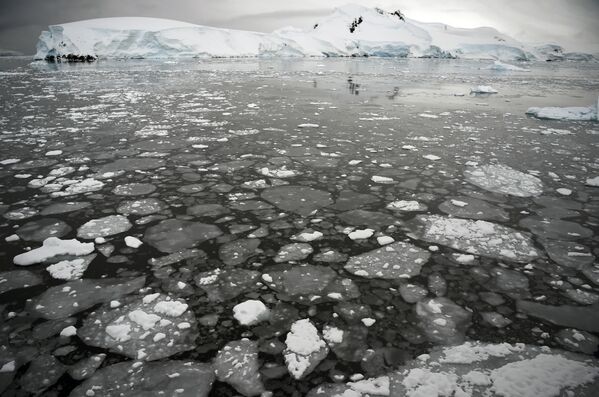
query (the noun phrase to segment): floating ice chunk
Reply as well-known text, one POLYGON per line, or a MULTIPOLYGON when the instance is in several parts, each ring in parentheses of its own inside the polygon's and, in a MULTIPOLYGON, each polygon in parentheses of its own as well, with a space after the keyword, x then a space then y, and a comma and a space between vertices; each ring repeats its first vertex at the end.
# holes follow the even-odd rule
POLYGON ((472 264, 475 260, 475 259, 474 255, 462 254, 455 254, 454 257, 455 261, 461 264, 472 264))
POLYGON ((589 107, 532 107, 527 110, 525 114, 541 119, 557 120, 580 121, 597 121, 598 118, 597 113, 597 109, 594 105, 589 107))
POLYGON ((264 304, 264 303, 258 300, 248 300, 236 305, 233 309, 234 314, 233 317, 242 325, 254 325, 262 321, 267 320, 270 316, 270 311, 264 304))
POLYGON ((470 326, 472 314, 447 298, 440 297, 417 302, 415 308, 415 313, 419 320, 419 325, 422 330, 430 341, 441 344, 452 344, 461 343, 464 339, 466 330, 470 326))
POLYGON ((481 396, 485 395, 518 396, 547 396, 555 397, 565 395, 592 397, 599 386, 599 363, 597 359, 558 350, 521 344, 486 344, 475 342, 467 342, 461 345, 432 350, 431 354, 420 356, 390 375, 392 395, 413 397, 420 396, 481 396))
POLYGON ((3 214, 4 218, 15 221, 19 221, 25 219, 30 218, 38 214, 38 212, 35 208, 27 207, 23 207, 21 208, 15 209, 7 212, 3 214))
POLYGON ((538 318, 553 324, 566 327, 570 327, 591 332, 599 332, 599 308, 592 306, 585 307, 581 306, 561 305, 559 306, 547 305, 535 302, 522 300, 516 302, 517 311, 538 318))
POLYGON ((163 202, 157 199, 151 198, 145 198, 147 199, 134 200, 121 202, 117 208, 117 212, 121 214, 128 215, 132 214, 142 216, 153 214, 162 210, 166 206, 163 202))
POLYGON ((285 343, 286 347, 283 353, 286 365, 291 375, 296 379, 300 379, 311 373, 322 360, 328 355, 329 349, 327 345, 318 332, 316 328, 309 319, 303 319, 295 322, 291 325, 291 330, 287 335, 285 343))
POLYGON ((46 353, 40 355, 33 359, 26 372, 21 376, 20 380, 21 388, 27 392, 34 395, 42 395, 44 390, 55 384, 58 380, 66 371, 66 367, 52 355, 46 353))
POLYGON ((137 239, 136 237, 130 236, 126 236, 124 240, 126 245, 129 247, 134 248, 138 248, 143 244, 141 240, 137 239))
POLYGON ((77 331, 77 329, 73 326, 69 326, 65 328, 60 332, 60 336, 64 337, 68 337, 76 335, 77 331))
POLYGON ((51 193, 51 197, 59 197, 68 196, 101 190, 104 186, 104 183, 92 178, 88 178, 81 181, 68 185, 64 191, 58 191, 51 193))
POLYGON ((44 216, 60 214, 71 212, 86 208, 91 206, 91 203, 87 202, 81 202, 74 201, 70 202, 64 202, 60 203, 60 202, 53 203, 49 205, 40 211, 40 214, 44 216))
POLYGON ((539 196, 543 191, 543 185, 540 179, 532 175, 523 173, 505 165, 486 165, 478 167, 469 167, 464 173, 467 181, 488 191, 522 197, 539 196))
POLYGON ((259 239, 239 239, 223 244, 219 249, 219 257, 227 266, 237 266, 244 263, 250 258, 260 252, 257 247, 261 244, 259 239))
POLYGON ((27 222, 16 230, 16 234, 23 240, 41 242, 50 237, 55 237, 60 238, 68 234, 73 229, 64 222, 58 219, 50 218, 44 218, 33 221, 27 222))
POLYGON ((564 196, 568 196, 572 194, 572 190, 571 189, 563 188, 559 188, 555 190, 559 193, 559 194, 564 196))
POLYGON ((582 362, 572 360, 560 355, 540 354, 533 358, 510 363, 491 371, 490 378, 493 385, 490 389, 499 395, 518 395, 559 396, 564 388, 568 389, 594 381, 599 375, 599 370, 582 362))
POLYGON ((409 243, 399 242, 394 243, 357 256, 351 257, 345 266, 345 270, 355 275, 367 278, 400 279, 408 278, 418 275, 422 267, 429 259, 430 253, 409 243))
POLYGON ((440 157, 435 155, 429 154, 427 155, 423 155, 422 157, 428 160, 435 161, 439 160, 442 158, 440 157))
POLYGON ((57 279, 68 280, 73 280, 81 278, 83 274, 93 260, 97 256, 94 254, 71 260, 64 260, 52 265, 48 266, 46 269, 50 274, 53 278, 57 279))
POLYGON ((127 324, 114 324, 112 325, 108 325, 105 330, 106 334, 116 341, 121 342, 125 342, 129 341, 132 337, 128 334, 131 332, 131 325, 127 324))
POLYGON ((64 152, 61 150, 53 150, 45 153, 45 156, 57 156, 62 154, 64 152))
POLYGON ((275 262, 279 263, 291 261, 297 261, 302 260, 306 258, 313 253, 313 248, 309 244, 305 243, 294 243, 288 244, 280 248, 274 260, 275 262))
POLYGON ((228 383, 244 396, 256 396, 264 392, 264 386, 261 379, 260 364, 258 357, 258 342, 246 339, 227 343, 218 353, 214 360, 214 371, 219 381, 228 383))
POLYGON ((376 183, 385 184, 391 184, 396 182, 392 179, 393 178, 375 175, 371 177, 371 180, 376 183))
POLYGON ((61 285, 51 287, 46 290, 40 295, 32 299, 27 305, 29 310, 36 315, 48 319, 59 319, 66 318, 74 314, 87 309, 99 303, 108 302, 131 293, 143 287, 146 277, 142 277, 132 278, 90 279, 74 280, 61 285))
POLYGON ((262 192, 262 198, 270 202, 282 210, 296 213, 302 216, 308 216, 320 208, 330 205, 333 203, 330 193, 305 186, 280 186, 267 189, 262 192))
POLYGON ((195 316, 192 311, 187 310, 187 304, 180 300, 172 299, 160 293, 151 304, 145 303, 142 298, 132 296, 125 301, 123 305, 112 307, 107 304, 92 312, 84 321, 78 332, 80 339, 88 345, 105 348, 113 352, 137 359, 148 361, 156 360, 195 348, 194 340, 197 335, 195 316), (179 327, 179 323, 189 323, 190 327, 179 327))
POLYGON ((599 176, 592 178, 587 178, 585 182, 586 185, 589 186, 595 187, 599 187, 599 176))
POLYGON ((11 270, 13 271, 0 272, 0 295, 10 291, 17 289, 30 287, 42 284, 43 279, 35 273, 31 272, 27 270, 11 270))
POLYGON ((391 244, 391 243, 395 242, 394 238, 393 238, 389 236, 378 236, 377 239, 378 244, 382 246, 385 245, 391 244))
POLYGON ((68 372, 71 377, 76 380, 83 380, 88 378, 92 376, 95 372, 102 364, 105 358, 106 358, 106 354, 100 353, 102 354, 95 354, 86 358, 82 359, 69 367, 68 372))
POLYGON ((145 230, 144 241, 148 244, 162 252, 169 253, 174 253, 181 250, 191 248, 203 242, 217 237, 223 234, 217 226, 196 222, 174 219, 167 219, 145 230))
POLYGON ((28 252, 18 255, 13 260, 14 264, 22 266, 26 266, 43 262, 53 257, 60 255, 73 255, 77 256, 88 255, 94 251, 94 243, 82 243, 75 239, 68 240, 64 240, 54 237, 50 237, 43 241, 42 247, 37 248, 28 252))
POLYGON ((178 317, 182 315, 188 308, 187 304, 177 300, 162 300, 154 305, 154 312, 165 315, 171 317, 178 317))
POLYGON ((292 236, 291 235, 291 240, 297 241, 300 242, 309 242, 317 240, 319 240, 323 235, 324 234, 318 231, 305 231, 292 236))
POLYGON ((468 203, 463 201, 453 199, 449 201, 451 202, 450 203, 455 206, 460 207, 464 207, 468 205, 468 203))
POLYGON ((10 158, 8 159, 2 160, 0 161, 0 165, 8 165, 17 163, 21 161, 20 159, 16 158, 10 158))
POLYGON ((376 321, 375 319, 371 318, 364 318, 360 321, 367 327, 371 327, 376 321))
POLYGON ((400 294, 403 300, 409 303, 415 303, 423 299, 428 295, 428 291, 420 285, 410 284, 402 284, 399 288, 400 294))
POLYGON ((319 128, 320 126, 318 124, 308 123, 298 124, 298 128, 319 128))
POLYGON ((6 237, 5 236, 5 241, 8 242, 15 242, 20 240, 20 238, 17 234, 13 234, 6 237))
POLYGON ((259 281, 260 273, 256 271, 235 268, 233 269, 216 269, 212 271, 204 272, 197 275, 194 280, 197 286, 206 292, 208 299, 213 302, 223 302, 234 298, 241 294, 257 289, 262 285, 259 281))
POLYGON ((323 329, 323 337, 324 339, 329 345, 334 344, 339 344, 343 342, 344 331, 336 327, 330 325, 326 325, 323 329))
POLYGON ((297 171, 288 169, 284 167, 277 169, 271 169, 267 167, 263 167, 258 170, 260 174, 273 178, 289 178, 294 177, 301 174, 297 171))
POLYGON ((494 87, 484 85, 480 85, 473 88, 472 87, 470 93, 481 94, 494 94, 499 92, 493 88, 494 87))
POLYGON ((126 394, 135 395, 194 397, 207 397, 212 387, 215 377, 212 365, 191 361, 168 360, 158 362, 144 363, 137 361, 127 361, 107 366, 99 370, 95 374, 78 386, 71 392, 70 397, 117 396, 123 393, 123 388, 126 384, 126 394))
POLYGON ((358 229, 353 231, 348 234, 348 237, 352 240, 361 240, 370 238, 374 234, 374 230, 372 229, 366 228, 368 229, 358 229))
POLYGON ((425 211, 427 210, 427 206, 418 202, 414 200, 399 200, 389 203, 385 208, 396 211, 408 212, 425 211))
POLYGON ((92 220, 84 224, 78 229, 77 234, 78 238, 90 239, 94 239, 98 237, 104 237, 122 233, 130 229, 132 225, 127 218, 121 215, 111 215, 109 216, 92 220))
POLYGON ((485 221, 450 218, 438 215, 419 215, 411 223, 415 236, 420 239, 428 242, 443 245, 472 254, 511 261, 527 263, 539 256, 532 240, 528 234, 503 226, 485 221))
POLYGON ((315 304, 322 301, 326 301, 357 298, 360 294, 356 285, 349 279, 340 277, 332 268, 325 266, 304 265, 298 266, 280 265, 270 269, 268 274, 263 274, 262 279, 268 287, 278 292, 285 293, 291 300, 303 303, 315 304))
POLYGON ((519 221, 519 225, 528 229, 534 234, 545 239, 549 239, 566 241, 571 240, 578 240, 592 237, 594 231, 575 222, 571 222, 558 219, 546 218, 532 216, 524 218, 519 221))

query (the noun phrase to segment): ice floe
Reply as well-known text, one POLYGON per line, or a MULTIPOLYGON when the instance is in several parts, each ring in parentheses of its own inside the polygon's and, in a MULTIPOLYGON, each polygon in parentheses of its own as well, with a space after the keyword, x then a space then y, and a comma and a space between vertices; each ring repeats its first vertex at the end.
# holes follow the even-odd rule
POLYGON ((492 192, 506 194, 521 197, 530 197, 539 196, 543 191, 543 185, 540 179, 532 175, 523 173, 505 165, 498 164, 496 165, 491 164, 482 166, 468 168, 464 173, 466 180, 471 183, 481 188, 492 192))
POLYGON ((127 218, 121 215, 111 215, 102 218, 91 220, 87 222, 78 228, 77 235, 79 238, 86 239, 94 239, 100 237, 106 237, 122 233, 130 229, 132 225, 127 218))
POLYGON ((408 243, 400 242, 396 242, 360 255, 351 257, 345 266, 345 270, 357 276, 368 278, 399 279, 409 278, 419 274, 422 267, 429 259, 430 253, 420 248, 408 243))
POLYGON ((418 324, 429 340, 432 342, 440 344, 455 344, 463 342, 467 328, 471 325, 472 312, 466 310, 447 298, 439 297, 418 302, 415 307, 414 311, 419 320, 418 324))
POLYGON ((75 280, 81 278, 85 271, 96 256, 96 254, 92 254, 69 260, 63 260, 49 266, 46 269, 54 279, 75 280))
POLYGON ((34 273, 27 270, 10 270, 12 271, 0 272, 0 294, 6 293, 16 289, 25 288, 35 286, 41 284, 43 281, 42 277, 34 273))
POLYGON ((47 319, 60 319, 68 317, 74 314, 85 310, 99 303, 107 302, 121 297, 131 293, 143 287, 145 282, 145 276, 134 278, 117 278, 95 279, 87 279, 71 281, 61 285, 50 287, 40 295, 32 299, 28 304, 29 310, 34 314, 47 319))
POLYGON ((162 221, 156 225, 146 229, 143 240, 146 243, 162 252, 169 253, 173 253, 185 249, 192 248, 203 242, 217 237, 223 234, 217 226, 196 222, 174 219, 168 219, 162 221))
POLYGON ((322 360, 328 355, 329 349, 327 345, 314 325, 309 319, 304 319, 294 322, 291 326, 290 332, 287 335, 285 343, 286 347, 283 353, 286 364, 290 374, 296 379, 300 379, 311 373, 322 360))
POLYGON ((278 265, 269 268, 262 276, 262 281, 270 288, 282 294, 290 300, 308 304, 317 303, 325 301, 338 301, 356 298, 361 295, 358 289, 351 279, 340 277, 331 267, 310 265, 291 266, 287 265, 278 265))
POLYGON ((157 294, 146 300, 149 294, 142 298, 134 297, 124 300, 122 305, 116 307, 106 304, 88 315, 78 331, 79 338, 85 343, 92 346, 101 347, 109 350, 138 360, 151 361, 168 357, 177 353, 195 348, 196 322, 193 312, 188 309, 188 305, 180 300, 174 299, 162 294, 157 294))
POLYGON ((330 193, 305 186, 281 186, 264 190, 262 193, 262 198, 270 202, 282 210, 296 213, 302 216, 308 216, 320 208, 327 206, 333 203, 330 193))
POLYGON ((533 116, 539 119, 556 120, 579 121, 597 121, 598 118, 597 113, 597 106, 591 106, 589 107, 532 107, 527 110, 526 114, 533 116))
POLYGON ((21 266, 27 266, 43 262, 51 258, 62 255, 68 255, 79 256, 91 254, 94 250, 94 243, 82 243, 75 239, 67 240, 62 240, 56 237, 50 237, 43 241, 42 246, 22 254, 16 256, 13 260, 14 264, 21 266))
POLYGON ((228 383, 244 396, 256 396, 264 392, 264 387, 259 370, 260 364, 258 358, 258 345, 256 341, 251 341, 247 338, 242 340, 229 342, 219 351, 214 360, 214 369, 216 376, 219 381, 228 383))
POLYGON ((467 253, 505 260, 525 263, 538 258, 540 254, 536 249, 530 236, 523 232, 504 226, 481 220, 476 221, 464 219, 450 218, 438 215, 419 215, 411 223, 416 238, 432 243, 444 245, 467 253))
POLYGON ((233 317, 242 325, 251 326, 249 325, 254 325, 262 321, 267 320, 270 316, 270 310, 266 307, 262 301, 258 300, 248 300, 233 306, 233 317))
POLYGON ((191 361, 171 360, 167 361, 143 363, 138 361, 128 361, 110 365, 99 370, 91 377, 78 386, 71 392, 70 397, 76 397, 105 396, 110 397, 124 394, 135 395, 157 395, 187 397, 207 397, 212 387, 215 377, 212 365, 191 361))

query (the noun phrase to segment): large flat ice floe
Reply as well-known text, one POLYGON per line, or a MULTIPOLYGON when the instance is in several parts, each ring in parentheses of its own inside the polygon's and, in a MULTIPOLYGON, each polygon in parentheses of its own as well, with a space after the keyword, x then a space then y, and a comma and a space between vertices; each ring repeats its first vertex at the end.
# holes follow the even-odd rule
POLYGON ((382 396, 426 397, 431 396, 458 396, 462 397, 489 396, 531 397, 540 396, 548 397, 569 396, 586 397, 595 396, 599 386, 599 361, 591 357, 553 349, 522 344, 488 344, 477 342, 467 342, 462 344, 435 350, 429 354, 422 355, 388 375, 356 382, 323 384, 316 387, 307 394, 308 397, 328 396, 349 396, 353 397, 382 396))
POLYGON ((102 306, 87 317, 77 334, 85 344, 105 348, 117 353, 139 360, 150 361, 160 359, 195 348, 194 340, 196 336, 196 323, 194 313, 188 310, 188 305, 181 300, 171 298, 159 293, 146 295, 142 298, 134 298, 125 304, 114 308, 109 304, 102 306))
POLYGON ((469 167, 464 173, 466 180, 471 183, 486 190, 497 193, 506 194, 518 197, 530 197, 539 196, 543 191, 543 182, 535 176, 518 171, 508 166, 500 164, 490 164, 477 167, 469 167))
POLYGON ((554 120, 579 121, 598 121, 598 114, 597 107, 593 106, 588 107, 532 107, 527 110, 526 114, 533 116, 539 119, 554 120))
POLYGON ((531 237, 527 234, 508 227, 481 220, 476 221, 472 220, 451 218, 438 215, 419 215, 411 222, 411 226, 414 230, 414 237, 429 242, 443 245, 472 254, 510 261, 525 263, 535 259, 539 256, 531 237))
POLYGON ((268 33, 264 33, 217 28, 164 19, 130 17, 95 19, 51 26, 40 34, 35 59, 48 59, 89 60, 97 58, 161 58, 184 57, 268 57, 277 56, 292 57, 315 56, 363 56, 461 58, 515 60, 546 59, 546 54, 527 47, 510 37, 488 27, 471 29, 457 28, 437 23, 423 23, 408 19, 400 19, 398 15, 378 9, 354 5, 347 5, 337 9, 329 16, 321 20, 311 29, 303 30, 290 27, 268 33))

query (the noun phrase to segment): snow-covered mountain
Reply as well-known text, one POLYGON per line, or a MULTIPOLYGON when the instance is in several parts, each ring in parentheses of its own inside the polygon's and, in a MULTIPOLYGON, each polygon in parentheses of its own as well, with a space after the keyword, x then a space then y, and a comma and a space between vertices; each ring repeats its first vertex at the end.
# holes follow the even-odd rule
POLYGON ((262 33, 210 27, 170 20, 150 18, 107 18, 82 21, 50 26, 48 31, 42 31, 37 44, 36 59, 59 60, 90 60, 98 58, 161 58, 184 57, 270 57, 337 56, 362 56, 464 58, 514 60, 527 60, 532 59, 555 60, 558 52, 563 59, 563 50, 549 46, 531 48, 492 28, 463 29, 437 23, 424 23, 404 18, 400 15, 358 5, 348 5, 337 9, 329 16, 320 21, 311 29, 284 28, 271 33, 262 33))

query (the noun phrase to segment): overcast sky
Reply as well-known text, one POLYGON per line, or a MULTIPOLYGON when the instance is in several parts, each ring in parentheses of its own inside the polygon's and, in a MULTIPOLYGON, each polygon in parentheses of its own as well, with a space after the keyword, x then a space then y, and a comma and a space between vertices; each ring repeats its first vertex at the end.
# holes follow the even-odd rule
POLYGON ((148 16, 174 19, 212 26, 269 32, 278 28, 291 25, 303 28, 310 27, 337 6, 351 2, 390 10, 401 9, 407 17, 422 21, 441 22, 459 27, 491 26, 524 42, 557 42, 572 50, 586 50, 599 51, 599 0, 372 0, 301 0, 297 1, 275 0, 0 0, 0 49, 16 50, 28 54, 34 53, 35 44, 40 31, 49 25, 84 19, 120 16, 148 16))

